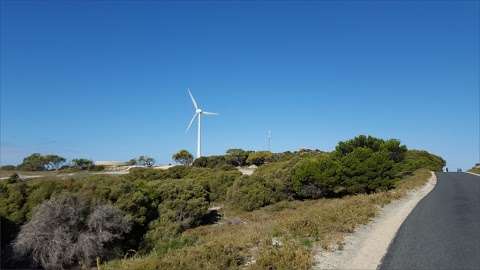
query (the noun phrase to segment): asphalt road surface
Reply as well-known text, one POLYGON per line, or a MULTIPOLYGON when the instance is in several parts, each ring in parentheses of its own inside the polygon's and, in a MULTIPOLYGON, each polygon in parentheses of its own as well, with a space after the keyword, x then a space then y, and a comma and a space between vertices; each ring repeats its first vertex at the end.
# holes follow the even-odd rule
POLYGON ((412 270, 431 270, 480 269, 480 176, 463 173, 437 173, 438 182, 434 190, 421 201, 401 226, 379 268, 383 270, 399 269, 412 270))

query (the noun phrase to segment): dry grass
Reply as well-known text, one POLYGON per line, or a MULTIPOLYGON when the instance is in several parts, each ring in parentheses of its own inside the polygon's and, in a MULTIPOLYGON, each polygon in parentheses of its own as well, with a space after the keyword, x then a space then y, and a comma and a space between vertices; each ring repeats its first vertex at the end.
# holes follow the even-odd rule
POLYGON ((480 174, 480 166, 476 166, 478 167, 475 167, 469 170, 469 172, 476 173, 476 174, 480 174))
POLYGON ((57 173, 54 171, 29 171, 9 170, 0 170, 0 178, 9 177, 16 173, 23 176, 55 176, 57 173))
POLYGON ((313 258, 312 249, 315 244, 327 249, 341 247, 345 234, 353 232, 358 225, 368 223, 376 214, 380 207, 406 194, 409 190, 420 187, 428 181, 431 173, 426 170, 419 170, 412 176, 398 182, 395 190, 367 195, 358 195, 337 199, 325 199, 310 201, 286 201, 252 212, 238 212, 227 209, 223 212, 224 217, 220 224, 204 226, 184 232, 183 236, 196 239, 195 244, 170 251, 165 254, 158 254, 154 252, 150 254, 111 262, 102 267, 106 269, 307 269, 311 268, 313 258))

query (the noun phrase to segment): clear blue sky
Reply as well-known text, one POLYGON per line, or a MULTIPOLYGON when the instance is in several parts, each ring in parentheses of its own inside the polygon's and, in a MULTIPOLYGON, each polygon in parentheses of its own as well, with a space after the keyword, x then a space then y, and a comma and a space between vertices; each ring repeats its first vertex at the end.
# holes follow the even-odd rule
POLYGON ((222 114, 204 120, 205 154, 222 154, 227 148, 264 149, 267 131, 272 130, 272 147, 274 151, 294 150, 304 147, 332 150, 338 141, 364 134, 399 139, 411 148, 426 149, 447 159, 449 167, 469 167, 479 160, 479 1, 411 1, 403 2, 359 1, 303 3, 283 2, 256 3, 184 2, 130 1, 112 2, 1 1, 1 164, 16 163, 31 152, 57 153, 68 158, 83 157, 99 160, 124 160, 143 154, 152 156, 162 163, 169 162, 173 152, 183 148, 195 152, 195 130, 185 135, 185 129, 194 111, 185 89, 189 86, 203 108, 222 114))

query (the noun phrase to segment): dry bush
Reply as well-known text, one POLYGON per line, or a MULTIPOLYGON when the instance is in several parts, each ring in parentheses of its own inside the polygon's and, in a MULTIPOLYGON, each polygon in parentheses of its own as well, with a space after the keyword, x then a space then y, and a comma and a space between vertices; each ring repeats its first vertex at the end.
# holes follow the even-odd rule
POLYGON ((108 256, 111 251, 111 243, 116 240, 121 239, 122 235, 130 230, 130 222, 126 219, 121 211, 109 205, 101 205, 91 208, 87 202, 76 197, 61 196, 49 200, 41 204, 35 211, 30 221, 22 226, 19 234, 14 242, 14 249, 19 255, 31 254, 34 260, 41 264, 45 269, 59 269, 79 263, 88 267, 94 258, 108 256))

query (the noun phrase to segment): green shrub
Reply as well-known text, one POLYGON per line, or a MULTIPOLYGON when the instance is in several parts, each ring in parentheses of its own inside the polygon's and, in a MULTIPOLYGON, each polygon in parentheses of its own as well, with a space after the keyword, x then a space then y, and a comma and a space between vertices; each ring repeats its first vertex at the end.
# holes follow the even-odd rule
POLYGON ((393 188, 395 180, 398 174, 398 169, 397 165, 405 159, 407 148, 397 140, 384 140, 368 136, 361 135, 353 139, 338 144, 333 154, 327 155, 321 153, 313 155, 311 151, 305 153, 312 158, 304 159, 297 164, 293 170, 291 181, 291 188, 297 198, 306 199, 313 199, 323 197, 328 197, 351 194, 366 193, 393 188))
POLYGON ((145 235, 142 245, 143 250, 147 251, 151 250, 155 250, 156 253, 164 254, 169 251, 192 245, 195 241, 195 238, 186 236, 184 236, 181 234, 184 230, 180 223, 171 221, 166 218, 161 218, 154 220, 149 226, 149 228, 145 235))
POLYGON ((50 199, 53 195, 62 193, 65 189, 65 187, 61 181, 48 179, 43 179, 40 181, 31 182, 28 187, 28 194, 27 199, 24 206, 26 214, 26 218, 29 219, 32 215, 33 210, 39 205, 45 201, 50 199))
POLYGON ((353 139, 338 143, 335 150, 335 154, 340 157, 346 156, 353 151, 358 148, 365 148, 369 149, 374 152, 385 151, 389 153, 389 159, 393 160, 394 162, 398 162, 402 161, 407 150, 406 146, 400 144, 400 141, 394 139, 386 140, 381 139, 370 136, 360 135, 353 139))
POLYGON ((226 160, 225 156, 210 156, 206 157, 202 157, 195 159, 195 160, 192 165, 195 167, 207 168, 211 168, 212 169, 221 167, 227 165, 229 165, 226 160))
POLYGON ((7 183, 10 184, 19 183, 17 182, 21 181, 21 179, 19 175, 17 174, 19 173, 13 173, 13 174, 9 176, 6 180, 7 183))
POLYGON ((224 171, 216 170, 218 171, 212 171, 206 174, 194 176, 195 175, 189 175, 188 177, 193 179, 197 182, 201 184, 208 193, 209 201, 225 201, 228 190, 233 184, 236 179, 242 175, 238 170, 234 170, 224 171))
POLYGON ((244 166, 247 164, 247 160, 250 153, 250 152, 242 150, 243 149, 229 149, 226 153, 228 154, 225 156, 226 160, 227 163, 233 166, 244 166))
POLYGON ((298 158, 292 158, 285 161, 269 163, 257 168, 253 174, 255 176, 261 177, 269 179, 277 179, 285 183, 290 182, 291 174, 294 167, 301 159, 297 157, 298 158))
POLYGON ((83 158, 79 158, 75 159, 72 159, 71 164, 72 162, 72 167, 74 167, 83 170, 89 170, 94 167, 94 162, 91 160, 83 158))
POLYGON ((174 166, 167 169, 166 170, 149 168, 134 168, 130 169, 129 174, 125 176, 125 178, 133 181, 138 180, 143 180, 152 181, 157 180, 174 179, 178 179, 185 178, 191 171, 193 168, 181 165, 177 165, 179 166, 174 166))
POLYGON ((1 170, 11 171, 16 170, 16 166, 12 165, 3 165, 5 166, 1 166, 0 169, 1 170))
POLYGON ((263 165, 264 163, 273 161, 273 155, 271 152, 267 151, 261 151, 252 153, 248 156, 247 163, 247 164, 259 166, 263 165))
POLYGON ((427 151, 414 150, 410 150, 406 152, 404 160, 400 163, 396 165, 398 171, 403 172, 410 174, 416 170, 421 168, 425 168, 434 171, 440 171, 446 164, 445 160, 440 157, 427 152, 427 151))
POLYGON ((105 170, 105 166, 101 165, 94 165, 90 168, 88 169, 91 171, 98 171, 96 172, 100 171, 104 171, 105 170))
POLYGON ((393 169, 394 161, 390 159, 389 153, 385 151, 374 152, 371 148, 358 147, 340 159, 341 165, 341 172, 342 186, 345 188, 346 194, 366 193, 393 188, 395 172, 393 169))
POLYGON ((152 186, 154 195, 158 203, 158 219, 149 224, 149 229, 145 236, 144 249, 150 249, 155 248, 167 251, 172 244, 182 240, 180 238, 180 233, 187 229, 201 224, 203 218, 208 212, 208 203, 207 193, 202 186, 190 180, 167 180, 158 183, 152 186))
POLYGON ((131 180, 133 181, 138 179, 151 181, 155 180, 166 179, 166 176, 164 170, 160 170, 151 168, 131 168, 128 174, 123 177, 126 179, 131 180))
POLYGON ((26 214, 27 210, 24 206, 27 200, 28 193, 28 188, 26 182, 19 182, 9 183, 5 181, 0 181, 0 215, 12 221, 17 224, 21 224, 26 221, 26 214))
POLYGON ((293 169, 291 186, 297 198, 306 199, 314 199, 327 196, 333 196, 337 190, 341 189, 341 180, 340 176, 341 172, 341 164, 339 161, 329 157, 318 159, 306 159, 299 162, 293 169))
POLYGON ((295 153, 294 153, 290 151, 285 151, 287 152, 277 153, 273 153, 272 161, 275 162, 281 162, 288 161, 295 157, 296 157, 295 153))
POLYGON ((275 179, 267 179, 256 176, 242 176, 236 180, 228 192, 228 200, 231 205, 237 208, 249 211, 280 201, 286 198, 285 187, 284 183, 275 179))
POLYGON ((151 213, 152 209, 152 199, 148 195, 148 193, 144 190, 135 187, 130 190, 126 192, 119 196, 114 205, 125 212, 130 216, 131 220, 140 225, 146 225, 152 219, 156 216, 154 213, 151 213))
POLYGON ((184 166, 174 166, 164 171, 164 179, 180 179, 185 177, 190 173, 192 169, 188 167, 184 166))
POLYGON ((182 180, 178 181, 170 180, 166 180, 155 187, 155 191, 159 195, 160 203, 158 206, 158 211, 161 218, 168 221, 179 223, 184 229, 200 224, 202 218, 207 212, 209 204, 207 194, 203 187, 194 181, 188 180, 182 180))

